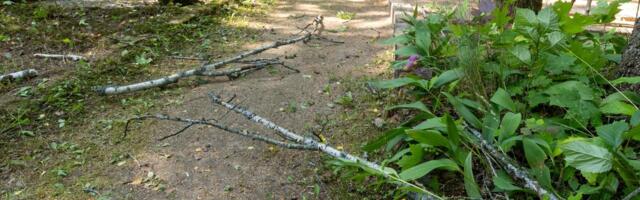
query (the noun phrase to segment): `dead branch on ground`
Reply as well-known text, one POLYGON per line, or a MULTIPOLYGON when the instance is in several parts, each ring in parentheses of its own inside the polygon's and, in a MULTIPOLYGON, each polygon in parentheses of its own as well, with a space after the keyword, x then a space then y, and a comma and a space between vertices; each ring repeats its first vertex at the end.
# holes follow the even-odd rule
POLYGON ((230 111, 243 115, 249 120, 270 129, 274 130, 277 135, 282 137, 284 141, 245 130, 240 130, 226 126, 213 119, 202 119, 200 120, 175 117, 164 115, 148 115, 132 118, 127 121, 123 138, 126 137, 129 127, 131 121, 135 121, 148 119, 165 120, 186 123, 186 127, 181 129, 177 132, 166 136, 160 139, 172 137, 181 133, 185 130, 194 125, 209 125, 227 132, 257 140, 285 148, 292 149, 319 151, 324 153, 332 157, 348 162, 356 163, 360 166, 369 170, 372 170, 383 177, 391 179, 399 185, 413 188, 422 192, 427 199, 444 199, 420 187, 399 178, 396 172, 388 168, 369 161, 363 158, 358 157, 337 149, 325 143, 320 142, 312 138, 306 137, 280 126, 269 120, 258 115, 247 109, 235 104, 230 101, 223 101, 221 97, 213 93, 209 93, 209 97, 213 104, 221 106, 230 111))
POLYGON ((28 70, 24 70, 7 74, 4 75, 0 75, 0 81, 8 80, 12 80, 24 78, 29 78, 34 77, 38 75, 37 71, 34 69, 26 69, 28 70))
POLYGON ((502 165, 505 170, 509 174, 514 178, 524 181, 524 186, 538 194, 538 196, 542 199, 546 197, 550 200, 558 200, 561 198, 558 198, 553 190, 547 190, 542 186, 533 178, 529 174, 526 170, 516 164, 512 159, 500 152, 489 143, 485 140, 480 132, 466 125, 466 129, 470 132, 472 137, 480 142, 479 146, 492 157, 493 157, 502 165))
POLYGON ((46 54, 38 53, 33 55, 34 57, 45 58, 59 59, 66 60, 78 61, 83 60, 87 60, 85 57, 77 55, 69 54, 63 55, 65 54, 46 54))
POLYGON ((204 75, 212 73, 216 74, 217 69, 225 65, 239 61, 249 56, 257 54, 273 48, 277 48, 281 46, 293 44, 299 42, 305 42, 311 39, 313 35, 317 34, 319 35, 324 27, 321 15, 306 27, 309 27, 314 24, 314 29, 310 30, 306 29, 302 30, 303 34, 297 37, 279 41, 248 51, 236 55, 214 63, 203 65, 197 68, 180 72, 164 77, 128 85, 99 87, 94 90, 97 92, 106 95, 126 93, 162 86, 177 82, 180 79, 192 76, 200 75, 204 75))

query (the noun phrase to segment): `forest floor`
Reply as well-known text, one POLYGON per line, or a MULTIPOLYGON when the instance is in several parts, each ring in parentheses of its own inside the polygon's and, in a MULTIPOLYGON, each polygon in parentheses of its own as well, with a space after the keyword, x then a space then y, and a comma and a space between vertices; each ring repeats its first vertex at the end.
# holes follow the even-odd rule
POLYGON ((360 154, 359 145, 382 132, 371 122, 384 113, 383 97, 369 94, 365 88, 366 77, 376 77, 386 73, 391 56, 390 47, 380 45, 378 41, 390 37, 392 30, 386 1, 292 0, 276 2, 261 8, 242 6, 163 8, 153 5, 131 8, 95 8, 24 5, 17 4, 0 7, 0 72, 6 73, 26 68, 35 68, 41 73, 38 77, 26 81, 0 84, 0 171, 2 199, 309 199, 343 199, 369 196, 371 192, 343 180, 330 169, 320 153, 283 149, 236 136, 210 127, 194 127, 174 137, 161 141, 156 140, 181 128, 183 124, 155 121, 134 123, 127 138, 120 141, 126 119, 145 113, 159 113, 192 118, 217 118, 220 122, 239 128, 271 133, 240 116, 225 113, 224 109, 212 105, 206 97, 207 92, 216 92, 228 97, 237 95, 236 102, 284 127, 304 133, 320 130, 330 144, 356 154, 360 154), (299 69, 300 73, 277 67, 255 72, 235 80, 194 78, 166 87, 124 95, 100 96, 90 90, 91 86, 132 82, 155 77, 199 65, 198 61, 174 59, 172 55, 220 58, 294 35, 318 15, 323 15, 326 28, 323 35, 342 44, 320 41, 291 45, 266 51, 256 57, 280 57, 289 66, 299 69), (72 53, 89 57, 89 62, 78 62, 33 58, 32 53, 72 53))

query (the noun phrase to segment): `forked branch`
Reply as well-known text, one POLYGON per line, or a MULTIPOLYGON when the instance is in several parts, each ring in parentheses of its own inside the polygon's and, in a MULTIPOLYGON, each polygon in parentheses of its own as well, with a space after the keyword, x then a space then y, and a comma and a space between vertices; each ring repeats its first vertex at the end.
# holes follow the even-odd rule
POLYGON ((322 31, 318 31, 318 27, 324 27, 321 20, 316 19, 311 24, 315 25, 315 29, 311 30, 303 30, 304 34, 293 38, 274 42, 274 43, 241 53, 217 62, 200 66, 200 67, 180 72, 164 77, 156 79, 127 85, 99 87, 94 90, 97 92, 106 95, 126 93, 162 86, 177 82, 180 79, 197 75, 206 75, 207 72, 213 71, 225 65, 239 61, 249 56, 257 54, 273 48, 277 48, 281 46, 297 43, 298 42, 310 40, 313 34, 318 34, 322 31))

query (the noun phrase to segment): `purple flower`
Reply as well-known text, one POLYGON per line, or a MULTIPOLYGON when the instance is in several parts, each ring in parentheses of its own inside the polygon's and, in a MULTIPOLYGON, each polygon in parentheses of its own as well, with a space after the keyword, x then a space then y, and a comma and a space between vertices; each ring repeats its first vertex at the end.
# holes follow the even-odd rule
POLYGON ((496 6, 494 1, 492 0, 480 0, 479 3, 479 11, 482 13, 489 14, 494 10, 496 6))
POLYGON ((408 58, 406 66, 405 65, 406 69, 406 70, 410 70, 416 67, 417 61, 419 58, 419 56, 417 55, 412 55, 408 58))

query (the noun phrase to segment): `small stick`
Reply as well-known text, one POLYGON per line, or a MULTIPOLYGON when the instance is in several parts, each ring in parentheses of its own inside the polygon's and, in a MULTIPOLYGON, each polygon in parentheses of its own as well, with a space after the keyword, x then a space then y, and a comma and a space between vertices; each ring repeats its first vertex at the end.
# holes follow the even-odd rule
POLYGON ((23 78, 29 78, 34 77, 38 75, 37 71, 34 69, 26 69, 28 70, 24 70, 7 74, 3 75, 0 75, 0 81, 2 81, 6 79, 9 80, 13 80, 23 78))
POLYGON ((41 58, 46 58, 61 59, 66 60, 64 59, 69 59, 73 61, 86 60, 86 58, 82 56, 70 54, 65 55, 61 54, 47 54, 37 53, 33 55, 33 56, 41 58))
POLYGON ((163 137, 158 139, 158 141, 162 141, 166 139, 177 135, 183 132, 194 125, 193 123, 189 123, 188 125, 184 127, 180 130, 175 133, 168 135, 167 135, 163 137))
POLYGON ((190 60, 194 60, 205 61, 208 59, 194 57, 178 56, 169 56, 169 58, 175 59, 190 60))

